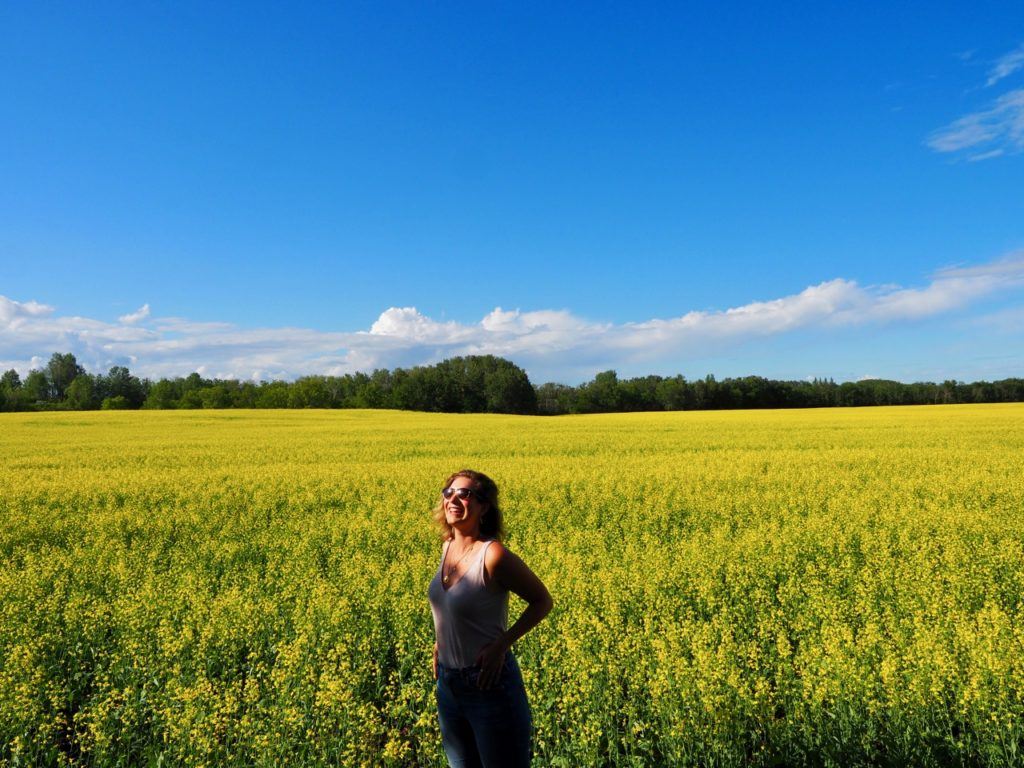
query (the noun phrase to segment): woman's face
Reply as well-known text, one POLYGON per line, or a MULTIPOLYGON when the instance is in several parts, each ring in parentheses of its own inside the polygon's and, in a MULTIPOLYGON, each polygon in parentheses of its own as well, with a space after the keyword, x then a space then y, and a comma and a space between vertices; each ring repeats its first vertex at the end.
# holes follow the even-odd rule
POLYGON ((486 511, 486 505, 480 501, 475 492, 475 484, 472 479, 460 476, 455 478, 449 487, 453 492, 444 502, 446 521, 449 525, 467 533, 479 525, 482 514, 486 511), (459 495, 459 489, 467 489, 473 492, 463 498, 459 495))

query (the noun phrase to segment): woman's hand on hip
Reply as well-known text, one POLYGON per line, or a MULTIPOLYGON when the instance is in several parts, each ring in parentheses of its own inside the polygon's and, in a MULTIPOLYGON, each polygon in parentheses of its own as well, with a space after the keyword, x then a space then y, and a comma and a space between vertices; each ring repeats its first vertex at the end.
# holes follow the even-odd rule
POLYGON ((478 686, 482 689, 489 689, 499 678, 506 654, 509 649, 509 645, 500 639, 485 645, 481 650, 476 660, 476 664, 480 667, 480 674, 478 680, 478 686))

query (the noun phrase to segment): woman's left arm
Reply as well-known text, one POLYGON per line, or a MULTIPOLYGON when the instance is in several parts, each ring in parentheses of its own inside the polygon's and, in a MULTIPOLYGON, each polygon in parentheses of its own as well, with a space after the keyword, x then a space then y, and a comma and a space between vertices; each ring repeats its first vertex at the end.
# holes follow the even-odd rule
POLYGON ((489 688, 498 678, 505 655, 514 643, 539 623, 552 609, 553 601, 549 592, 543 583, 518 556, 508 550, 498 541, 487 549, 484 564, 489 576, 502 587, 516 594, 526 602, 527 606, 517 620, 501 637, 485 646, 478 656, 477 663, 481 668, 479 683, 481 688, 489 688))

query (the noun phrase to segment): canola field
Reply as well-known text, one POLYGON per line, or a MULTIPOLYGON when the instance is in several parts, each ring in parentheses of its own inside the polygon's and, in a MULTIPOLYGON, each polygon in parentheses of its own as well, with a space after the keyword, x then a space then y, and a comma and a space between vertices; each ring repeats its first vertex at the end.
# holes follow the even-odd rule
POLYGON ((426 591, 441 552, 430 514, 446 474, 465 466, 487 472, 502 488, 509 542, 551 588, 556 609, 516 647, 534 713, 537 766, 1022 765, 1024 759, 1024 405, 992 405, 790 411, 661 413, 548 418, 358 411, 34 413, 0 415, 0 766, 442 766, 429 665, 433 636, 426 591))

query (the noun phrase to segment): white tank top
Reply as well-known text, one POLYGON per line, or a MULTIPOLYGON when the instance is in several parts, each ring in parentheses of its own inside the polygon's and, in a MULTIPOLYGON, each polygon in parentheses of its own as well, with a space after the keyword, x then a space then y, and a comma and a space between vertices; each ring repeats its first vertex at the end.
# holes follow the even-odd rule
POLYGON ((478 653, 485 645, 501 636, 507 630, 508 590, 491 591, 486 585, 484 579, 484 564, 485 554, 492 541, 486 541, 474 559, 458 579, 446 591, 442 579, 442 570, 446 553, 451 541, 445 543, 439 568, 429 585, 428 596, 432 611, 438 648, 438 659, 444 667, 461 668, 475 665, 478 653))

